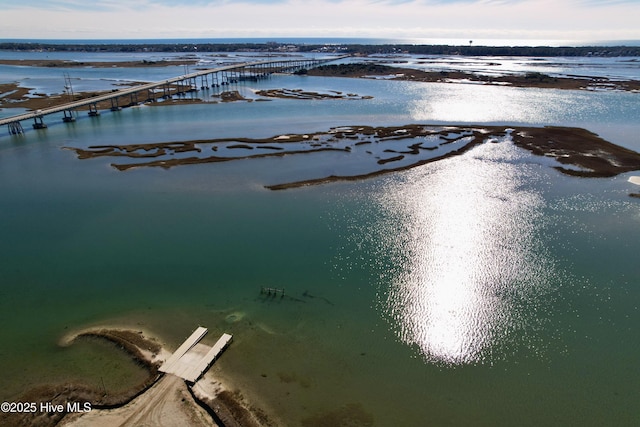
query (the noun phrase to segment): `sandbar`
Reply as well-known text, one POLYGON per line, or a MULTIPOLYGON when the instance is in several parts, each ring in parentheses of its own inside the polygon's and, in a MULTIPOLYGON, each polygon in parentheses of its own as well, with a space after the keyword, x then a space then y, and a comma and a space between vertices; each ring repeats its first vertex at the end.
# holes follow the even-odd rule
POLYGON ((171 354, 167 346, 146 330, 106 327, 100 327, 73 332, 61 338, 59 345, 68 346, 81 339, 103 339, 115 344, 135 361, 147 369, 149 374, 147 380, 120 394, 114 395, 80 384, 44 384, 29 390, 18 399, 23 402, 48 402, 65 405, 69 402, 87 402, 91 404, 91 411, 84 413, 6 413, 0 414, 0 425, 77 426, 90 426, 105 427, 149 425, 154 426, 164 426, 207 427, 221 425, 229 427, 259 427, 265 420, 265 413, 256 414, 251 406, 219 380, 208 373, 192 386, 178 377, 158 372, 158 368, 171 354))

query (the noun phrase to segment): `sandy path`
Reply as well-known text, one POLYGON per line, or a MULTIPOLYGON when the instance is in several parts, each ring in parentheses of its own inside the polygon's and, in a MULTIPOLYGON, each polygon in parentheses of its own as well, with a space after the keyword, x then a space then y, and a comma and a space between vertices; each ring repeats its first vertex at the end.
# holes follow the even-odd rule
POLYGON ((183 380, 173 375, 164 375, 153 387, 124 407, 110 410, 99 410, 95 409, 88 413, 77 416, 66 417, 60 425, 68 427, 171 427, 183 426, 187 427, 216 426, 210 415, 194 402, 183 380))

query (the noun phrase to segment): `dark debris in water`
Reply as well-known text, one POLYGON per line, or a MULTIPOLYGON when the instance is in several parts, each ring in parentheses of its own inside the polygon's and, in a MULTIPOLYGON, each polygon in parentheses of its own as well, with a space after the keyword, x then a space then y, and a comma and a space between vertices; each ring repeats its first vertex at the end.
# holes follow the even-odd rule
POLYGON ((303 419, 301 423, 303 427, 325 427, 329 426, 336 427, 366 427, 375 425, 373 415, 365 411, 363 407, 360 403, 349 403, 339 408, 319 413, 307 418, 303 419))

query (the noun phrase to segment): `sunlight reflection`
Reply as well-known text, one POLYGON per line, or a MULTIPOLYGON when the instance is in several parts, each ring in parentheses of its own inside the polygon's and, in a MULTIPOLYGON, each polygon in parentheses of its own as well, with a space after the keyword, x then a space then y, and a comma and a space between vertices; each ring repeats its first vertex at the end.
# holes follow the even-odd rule
POLYGON ((464 122, 480 123, 485 122, 504 122, 551 123, 568 111, 578 114, 586 108, 600 108, 592 102, 583 101, 584 95, 579 95, 569 100, 559 92, 539 89, 502 87, 473 84, 435 84, 430 86, 422 85, 407 86, 407 90, 411 91, 417 100, 413 101, 410 106, 410 113, 413 119, 419 121, 430 121, 434 120, 457 123, 464 122))
POLYGON ((525 188, 521 169, 515 165, 522 153, 507 141, 497 144, 487 143, 465 155, 408 174, 409 183, 400 184, 385 192, 383 203, 403 228, 397 232, 401 237, 395 248, 400 273, 391 279, 392 284, 387 303, 387 309, 396 324, 402 341, 417 345, 426 359, 449 364, 472 363, 482 361, 495 344, 528 321, 521 307, 531 305, 539 287, 544 286, 547 276, 546 263, 536 252, 536 224, 543 201, 538 194, 525 188))

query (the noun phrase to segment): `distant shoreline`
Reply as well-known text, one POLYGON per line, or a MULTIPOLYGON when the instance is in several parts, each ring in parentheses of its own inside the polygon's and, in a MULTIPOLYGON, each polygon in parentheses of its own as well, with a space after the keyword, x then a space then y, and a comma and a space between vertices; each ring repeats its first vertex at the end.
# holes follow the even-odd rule
POLYGON ((81 41, 8 41, 0 42, 0 50, 9 51, 79 52, 148 52, 152 53, 235 52, 309 52, 355 54, 381 54, 400 53, 430 55, 495 56, 580 57, 596 56, 603 57, 640 57, 640 46, 633 45, 591 46, 487 46, 470 44, 464 45, 393 43, 373 44, 348 42, 344 43, 332 43, 330 39, 324 42, 320 39, 312 39, 310 43, 280 42, 252 42, 238 41, 218 42, 195 42, 174 40, 170 41, 157 40, 136 42, 132 41, 81 41))
POLYGON ((351 64, 324 65, 308 70, 304 70, 298 73, 313 76, 338 77, 369 78, 383 77, 387 79, 413 81, 429 83, 475 83, 497 85, 505 85, 515 87, 529 87, 555 89, 582 90, 617 90, 639 92, 640 88, 640 81, 634 80, 614 80, 603 77, 558 77, 536 72, 529 72, 521 74, 491 76, 478 73, 453 70, 430 71, 371 63, 353 63, 351 64))

